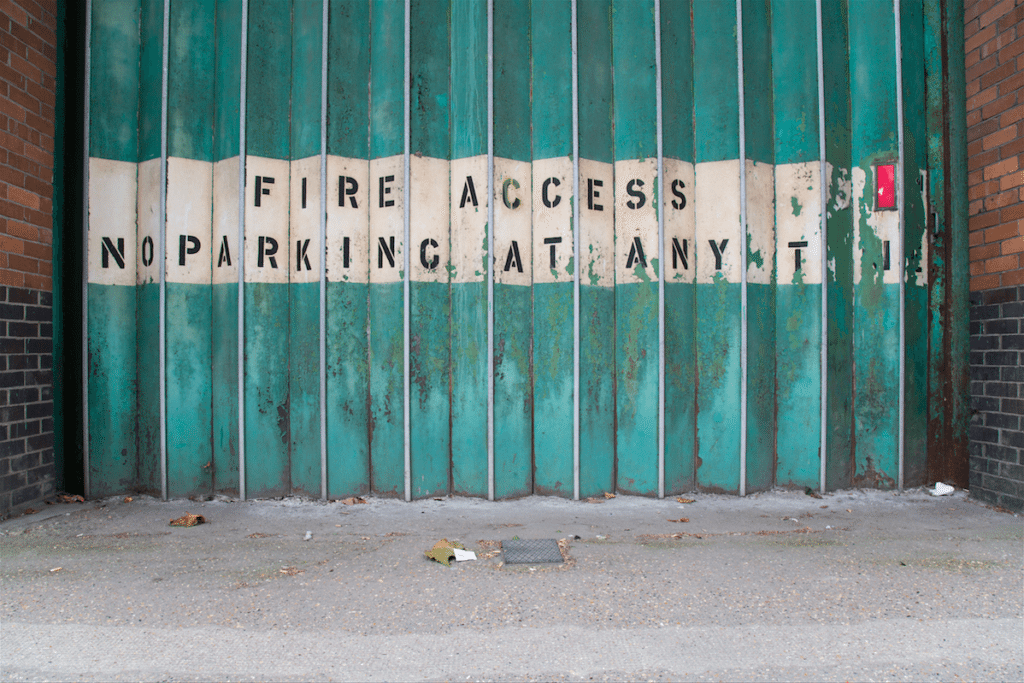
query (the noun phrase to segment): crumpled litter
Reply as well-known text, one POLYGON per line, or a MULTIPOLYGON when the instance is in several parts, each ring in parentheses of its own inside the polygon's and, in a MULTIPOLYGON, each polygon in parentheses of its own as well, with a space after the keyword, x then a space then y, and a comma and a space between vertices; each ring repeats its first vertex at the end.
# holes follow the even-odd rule
POLYGON ((178 518, 170 520, 170 526, 189 527, 195 526, 206 522, 205 518, 201 515, 197 515, 186 513, 184 515, 178 518))
POLYGON ((928 491, 931 495, 936 496, 943 496, 952 494, 955 490, 955 488, 944 483, 940 482, 936 482, 934 489, 928 491))
MULTIPOLYGON (((459 560, 459 554, 455 551, 466 551, 465 546, 459 542, 445 539, 441 539, 429 550, 425 552, 425 556, 449 567, 452 559, 459 560)), ((464 557, 461 559, 476 559, 475 554, 474 553, 472 558, 464 557)))
POLYGON ((359 504, 366 504, 366 500, 360 497, 350 497, 341 500, 342 504, 349 506, 359 504))
POLYGON ((56 501, 59 503, 72 503, 74 502, 81 503, 85 502, 84 498, 80 495, 60 494, 56 496, 56 501))

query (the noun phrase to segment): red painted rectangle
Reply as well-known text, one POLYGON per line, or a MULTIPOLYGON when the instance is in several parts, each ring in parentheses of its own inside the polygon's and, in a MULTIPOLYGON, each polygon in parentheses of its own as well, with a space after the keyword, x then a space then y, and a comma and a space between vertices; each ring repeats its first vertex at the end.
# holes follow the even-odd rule
POLYGON ((875 177, 876 181, 875 196, 876 200, 875 205, 875 210, 891 209, 896 208, 895 183, 895 165, 891 164, 885 164, 875 166, 875 177))

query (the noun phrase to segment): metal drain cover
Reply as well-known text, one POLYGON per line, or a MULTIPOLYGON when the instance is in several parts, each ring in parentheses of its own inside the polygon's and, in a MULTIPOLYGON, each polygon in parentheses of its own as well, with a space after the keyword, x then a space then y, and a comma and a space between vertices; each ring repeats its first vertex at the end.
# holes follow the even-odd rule
POLYGON ((516 539, 501 541, 505 564, 511 564, 562 563, 564 561, 557 543, 556 539, 516 539))

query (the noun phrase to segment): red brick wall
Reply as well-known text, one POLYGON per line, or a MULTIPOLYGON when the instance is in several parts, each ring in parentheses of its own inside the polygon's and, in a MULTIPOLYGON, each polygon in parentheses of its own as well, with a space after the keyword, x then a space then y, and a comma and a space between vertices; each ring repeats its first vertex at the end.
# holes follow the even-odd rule
POLYGON ((971 291, 979 291, 1024 284, 1024 0, 968 0, 965 4, 965 40, 969 186, 971 291))
POLYGON ((54 1, 0 0, 0 516, 37 504, 53 494, 55 484, 52 357, 52 218, 57 6, 54 1))
POLYGON ((969 429, 970 487, 972 496, 1008 509, 1024 510, 1024 284, 1024 0, 967 0, 965 7, 965 44, 970 252, 971 351, 970 358, 972 410, 969 429))
POLYGON ((0 0, 0 285, 46 291, 51 291, 52 185, 56 57, 55 45, 56 9, 55 2, 36 3, 31 0, 0 0))

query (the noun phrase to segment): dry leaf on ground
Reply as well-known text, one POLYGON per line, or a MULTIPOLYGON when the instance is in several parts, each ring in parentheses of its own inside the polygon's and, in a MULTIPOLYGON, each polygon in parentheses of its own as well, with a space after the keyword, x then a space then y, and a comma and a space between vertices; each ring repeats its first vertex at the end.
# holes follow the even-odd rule
POLYGON ((201 515, 194 515, 186 512, 183 516, 170 520, 170 526, 189 527, 195 526, 206 522, 205 518, 201 515))
POLYGON ((695 501, 694 499, 680 497, 675 497, 677 498, 675 500, 679 503, 687 504, 696 502, 695 501))
POLYGON ((667 521, 671 522, 680 523, 688 523, 690 519, 686 518, 681 518, 677 519, 668 519, 667 521))

